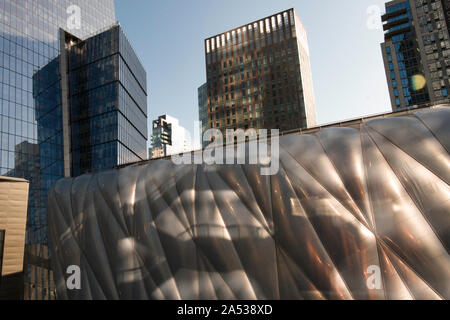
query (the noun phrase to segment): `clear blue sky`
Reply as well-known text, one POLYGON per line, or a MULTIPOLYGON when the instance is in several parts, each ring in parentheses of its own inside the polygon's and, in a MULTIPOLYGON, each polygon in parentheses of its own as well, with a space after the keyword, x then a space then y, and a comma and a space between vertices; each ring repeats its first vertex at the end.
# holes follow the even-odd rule
POLYGON ((310 50, 318 123, 323 124, 391 110, 380 45, 383 40, 383 31, 377 26, 380 12, 384 12, 384 1, 380 0, 234 0, 221 1, 216 0, 116 0, 116 18, 121 24, 147 71, 148 85, 148 108, 149 122, 163 114, 169 114, 180 119, 180 124, 193 133, 194 121, 198 119, 197 88, 206 81, 203 44, 205 38, 217 34, 289 8, 295 8, 307 31, 310 50))

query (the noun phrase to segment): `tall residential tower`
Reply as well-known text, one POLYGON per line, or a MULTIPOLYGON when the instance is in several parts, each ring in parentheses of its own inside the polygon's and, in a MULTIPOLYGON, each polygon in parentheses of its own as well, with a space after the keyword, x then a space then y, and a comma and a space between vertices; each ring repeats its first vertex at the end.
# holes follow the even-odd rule
POLYGON ((436 104, 449 102, 450 78, 450 44, 449 37, 450 1, 442 0, 429 1, 425 0, 397 0, 386 3, 386 13, 382 16, 385 41, 381 46, 393 112, 425 104, 436 104))
POLYGON ((314 126, 316 122, 315 104, 307 38, 305 30, 294 9, 290 9, 214 36, 205 40, 206 71, 207 77, 206 88, 200 88, 200 92, 206 89, 207 95, 207 114, 208 128, 216 128, 221 130, 230 129, 266 128, 271 129, 277 128, 283 131, 314 126))

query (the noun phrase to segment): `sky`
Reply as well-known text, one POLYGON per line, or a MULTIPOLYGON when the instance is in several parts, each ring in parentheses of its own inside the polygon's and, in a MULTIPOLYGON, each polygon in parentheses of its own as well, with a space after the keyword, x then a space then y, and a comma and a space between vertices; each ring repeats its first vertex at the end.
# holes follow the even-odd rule
POLYGON ((307 31, 316 104, 317 121, 319 125, 390 111, 391 106, 380 46, 383 41, 383 34, 380 17, 384 10, 384 0, 223 0, 115 0, 116 16, 144 66, 147 72, 149 138, 151 133, 151 121, 164 114, 168 114, 179 119, 181 124, 193 134, 194 130, 194 121, 198 120, 198 103, 197 90, 206 80, 204 49, 204 39, 209 37, 290 8, 295 8, 307 31))

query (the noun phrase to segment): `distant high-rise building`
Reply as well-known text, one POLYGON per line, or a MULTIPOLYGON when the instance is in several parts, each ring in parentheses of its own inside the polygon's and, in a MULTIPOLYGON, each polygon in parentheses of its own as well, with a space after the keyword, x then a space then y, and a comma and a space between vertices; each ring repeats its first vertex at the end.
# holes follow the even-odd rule
POLYGON ((186 129, 179 125, 179 120, 168 115, 163 115, 153 121, 152 134, 152 147, 149 151, 149 157, 152 159, 164 157, 182 153, 192 151, 192 143, 186 129))
POLYGON ((385 4, 386 12, 382 17, 384 31, 385 42, 381 44, 392 107, 394 111, 406 109, 425 104, 435 104, 449 102, 450 78, 450 43, 449 39, 450 1, 440 0, 433 1, 415 0, 395 0, 385 4))
POLYGON ((198 88, 198 96, 199 118, 200 123, 201 121, 200 135, 201 135, 200 139, 201 145, 206 146, 204 141, 202 141, 202 139, 204 132, 208 130, 208 106, 207 89, 207 85, 206 83, 204 84, 198 88))
MULTIPOLYGON (((207 79, 206 88, 199 88, 207 91, 207 128, 232 129, 264 128, 269 129, 277 128, 283 131, 314 126, 316 122, 315 104, 307 37, 306 32, 294 9, 290 9, 231 30, 206 39, 205 44, 206 68, 207 79)), ((205 106, 200 105, 200 115, 204 120, 205 106)))
POLYGON ((38 125, 36 118, 35 102, 33 98, 33 76, 36 71, 46 65, 59 55, 59 28, 64 28, 76 36, 82 38, 115 22, 114 0, 95 1, 89 0, 60 0, 56 1, 42 0, 23 0, 19 1, 7 0, 0 0, 0 147, 0 174, 30 180, 26 243, 27 247, 25 259, 31 263, 26 266, 25 299, 45 299, 54 298, 54 294, 51 271, 48 267, 48 240, 45 190, 48 186, 41 183, 41 175, 46 178, 54 176, 54 172, 60 169, 52 167, 42 171, 34 165, 24 166, 25 163, 32 164, 42 161, 30 159, 40 155, 36 148, 38 141, 38 125), (25 141, 29 143, 27 148, 15 148, 25 141), (15 162, 16 158, 21 162, 18 166, 15 162))

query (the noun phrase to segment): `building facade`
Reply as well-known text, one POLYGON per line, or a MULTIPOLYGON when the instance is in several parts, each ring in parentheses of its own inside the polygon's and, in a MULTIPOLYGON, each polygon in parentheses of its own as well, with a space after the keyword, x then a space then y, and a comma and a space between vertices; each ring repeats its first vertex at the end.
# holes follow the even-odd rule
MULTIPOLYGON (((74 177, 86 173, 107 170, 126 163, 147 159, 147 110, 146 73, 119 24, 115 24, 102 31, 83 40, 61 29, 60 34, 60 55, 35 73, 33 80, 33 96, 35 103, 38 136, 39 166, 41 174, 42 195, 46 200, 48 190, 55 181, 65 177, 74 177)), ((44 260, 48 263, 50 256, 46 255, 44 260)))
POLYGON ((41 170, 52 177, 49 181, 45 180, 44 184, 48 186, 61 177, 76 176, 89 172, 96 172, 112 168, 115 166, 146 159, 147 125, 146 73, 120 26, 116 24, 103 31, 84 40, 79 39, 61 29, 61 55, 36 73, 34 77, 33 95, 36 103, 41 170))
POLYGON ((24 283, 23 278, 25 239, 29 187, 29 182, 23 179, 0 176, 0 300, 17 300, 22 298, 24 293, 23 286, 24 283))
POLYGON ((192 151, 192 143, 189 135, 186 129, 179 125, 179 120, 168 115, 162 115, 152 122, 152 139, 151 137, 152 147, 149 151, 149 158, 152 159, 164 157, 182 153, 192 151))
POLYGON ((294 9, 290 9, 214 36, 205 40, 205 53, 207 81, 206 85, 207 97, 208 128, 227 129, 238 129, 259 128, 287 130, 310 127, 316 125, 315 104, 307 37, 306 32, 294 9))
POLYGON ((198 103, 199 113, 200 129, 200 141, 202 146, 206 148, 206 142, 203 141, 203 137, 204 133, 208 130, 209 126, 208 115, 208 104, 207 89, 207 85, 206 83, 204 84, 198 88, 198 103))
POLYGON ((445 103, 449 101, 450 79, 450 48, 449 27, 450 2, 445 0, 428 1, 424 0, 395 0, 385 4, 386 12, 382 17, 385 41, 381 46, 390 96, 393 111, 411 108, 425 104, 432 104, 445 103))
MULTIPOLYGON (((147 129, 147 107, 146 72, 118 23, 107 30, 85 40, 74 41, 66 32, 68 65, 66 67, 66 75, 69 91, 67 97, 70 110, 69 132, 70 138, 69 158, 71 163, 70 176, 77 176, 87 172, 97 172, 127 163, 147 159, 146 145, 148 136, 147 129)), ((62 101, 64 111, 64 95, 62 101)))
POLYGON ((41 154, 36 149, 38 145, 38 124, 36 118, 35 102, 33 98, 33 76, 37 70, 46 65, 59 55, 59 28, 64 28, 78 37, 84 37, 115 22, 114 0, 93 1, 89 0, 0 0, 0 145, 0 175, 24 178, 30 182, 30 188, 27 227, 27 255, 24 259, 35 262, 35 266, 29 265, 26 277, 27 284, 25 298, 44 299, 54 297, 54 290, 50 290, 51 272, 39 258, 48 254, 48 245, 45 190, 47 186, 41 183, 41 171, 34 164, 40 163, 39 159, 35 161, 35 156, 41 154), (20 163, 16 164, 16 159, 20 159, 20 163), (26 162, 31 166, 23 166, 26 162), (23 147, 17 148, 21 143, 23 147), (23 145, 27 141, 27 146, 23 145))

